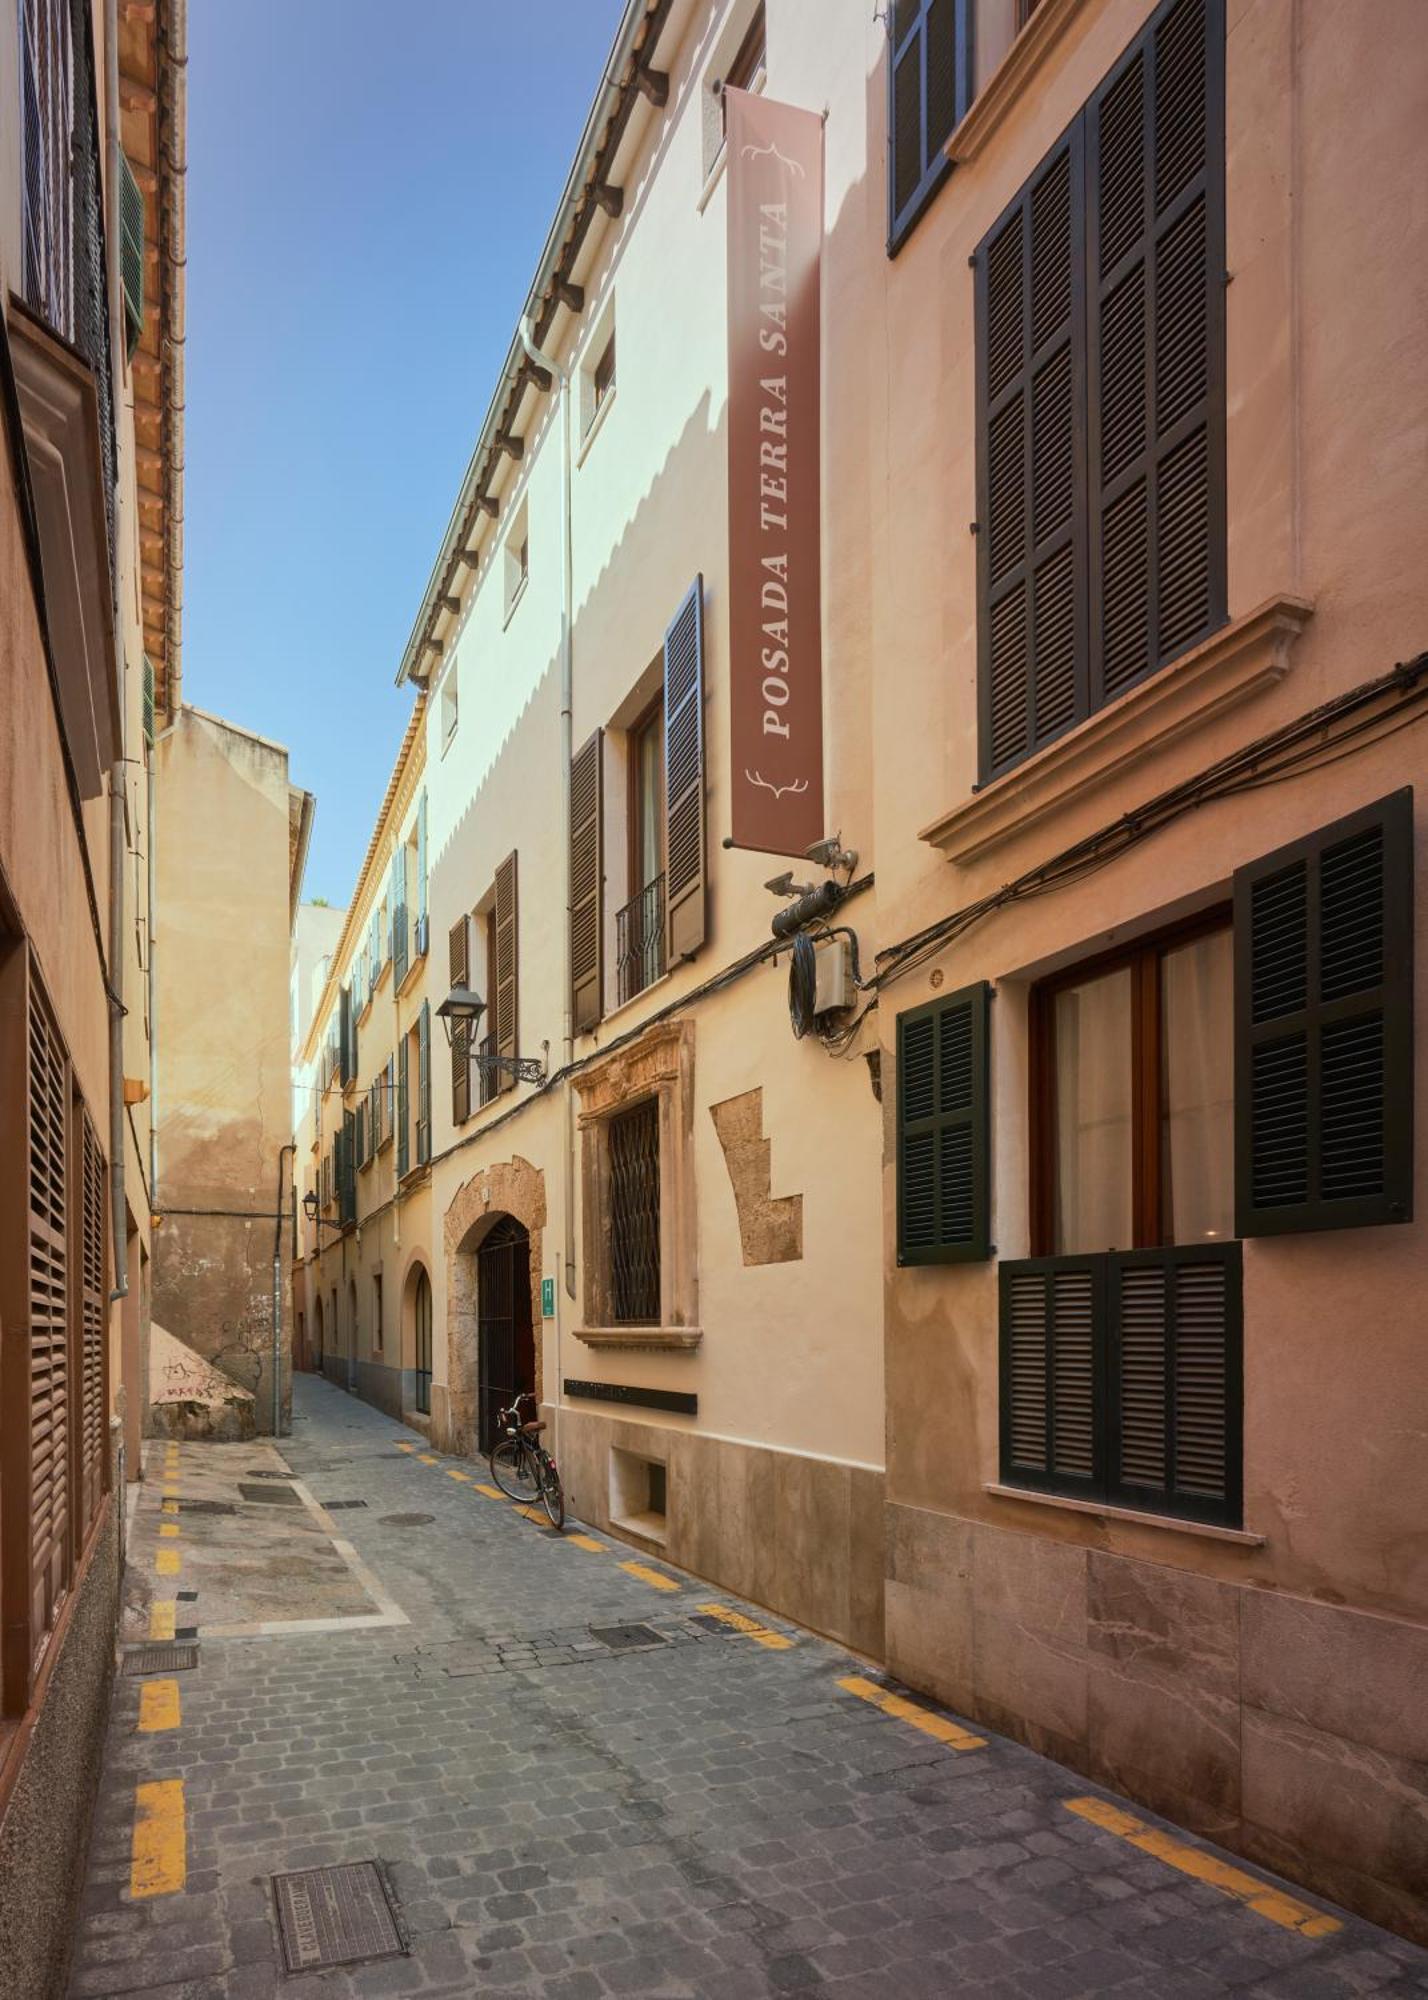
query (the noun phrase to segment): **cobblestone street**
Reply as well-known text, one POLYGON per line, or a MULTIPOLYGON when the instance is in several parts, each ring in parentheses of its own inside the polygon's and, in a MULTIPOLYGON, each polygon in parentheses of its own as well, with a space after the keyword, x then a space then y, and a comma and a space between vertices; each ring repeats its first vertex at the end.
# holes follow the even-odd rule
POLYGON ((493 1495, 481 1467, 432 1455, 420 1438, 328 1385, 299 1376, 294 1436, 281 1446, 155 1446, 130 1537, 126 1643, 196 1636, 194 1670, 118 1680, 70 1993, 189 2000, 397 1994, 548 1996, 838 1994, 1026 1996, 1267 1994, 1296 2000, 1428 1991, 1428 1955, 1170 1829, 1021 1747, 890 1693, 868 1664, 575 1525, 557 1538, 493 1495), (285 1973, 272 1876, 372 1859, 380 1862, 409 1950, 339 1968, 285 1973))

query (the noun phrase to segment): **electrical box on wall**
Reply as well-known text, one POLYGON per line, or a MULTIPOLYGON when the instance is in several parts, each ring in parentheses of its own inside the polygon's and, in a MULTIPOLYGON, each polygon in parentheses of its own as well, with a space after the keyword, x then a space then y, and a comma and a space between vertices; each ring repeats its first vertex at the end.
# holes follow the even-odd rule
POLYGON ((816 943, 816 967, 814 1013, 818 1015, 847 1009, 855 1003, 850 946, 845 938, 833 937, 816 943))

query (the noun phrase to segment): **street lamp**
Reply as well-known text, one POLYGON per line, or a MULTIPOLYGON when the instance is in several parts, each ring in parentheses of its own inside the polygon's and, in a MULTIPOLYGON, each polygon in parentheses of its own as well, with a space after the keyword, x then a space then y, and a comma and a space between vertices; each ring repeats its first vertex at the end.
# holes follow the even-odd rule
POLYGON ((454 988, 436 1010, 438 1018, 442 1020, 448 1044, 452 1044, 454 1027, 459 1024, 469 1025, 473 1040, 477 1025, 486 1008, 484 1000, 473 989, 462 986, 454 988))
POLYGON ((318 1228, 325 1227, 340 1231, 344 1226, 341 1221, 333 1222, 319 1215, 319 1200, 315 1190, 309 1190, 302 1200, 302 1209, 307 1221, 318 1228))
POLYGON ((480 1019, 486 1011, 486 1002, 470 987, 455 986, 435 1011, 443 1024, 448 1044, 453 1044, 455 1026, 465 1025, 470 1031, 467 1043, 468 1055, 483 1073, 498 1072, 508 1074, 517 1080, 541 1085, 547 1081, 546 1060, 489 1053, 470 1054, 480 1019))

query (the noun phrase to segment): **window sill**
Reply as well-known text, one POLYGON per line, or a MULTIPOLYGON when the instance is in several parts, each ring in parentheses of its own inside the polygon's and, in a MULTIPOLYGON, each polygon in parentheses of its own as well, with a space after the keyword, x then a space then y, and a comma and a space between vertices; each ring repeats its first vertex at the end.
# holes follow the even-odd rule
POLYGON ((616 398, 618 385, 612 386, 594 412, 584 432, 575 460, 577 470, 583 466, 584 462, 606 420, 607 415, 616 398))
POLYGON ((1190 650, 921 830, 920 837, 960 866, 979 860, 1071 799, 1078 798, 1146 755, 1283 678, 1290 668, 1290 646, 1311 616, 1313 605, 1298 597, 1273 597, 1190 650))
POLYGON ((628 1015, 668 982, 673 975, 667 970, 626 1000, 619 1002, 604 1013, 594 1028, 583 1031, 588 1035, 595 1035, 603 1031, 609 1023, 622 1016, 628 1015))
POLYGON ((965 165, 979 155, 1029 90, 1031 84, 1057 52, 1075 18, 1087 9, 1088 0, 1041 0, 1005 56, 948 139, 945 152, 956 165, 965 165))
POLYGON ((418 982, 426 961, 426 953, 413 955, 407 971, 396 991, 398 997, 405 997, 418 982))
POLYGON ((985 1482, 982 1490, 991 1497, 1089 1515, 1110 1522, 1143 1526, 1247 1548, 1259 1548, 1265 1545, 1266 1537, 1257 1534, 1184 1519, 1006 1485, 998 1482, 985 1482))
POLYGON ((578 1328, 573 1331, 575 1338, 598 1350, 693 1351, 702 1343, 702 1329, 670 1326, 624 1326, 605 1328, 578 1328))

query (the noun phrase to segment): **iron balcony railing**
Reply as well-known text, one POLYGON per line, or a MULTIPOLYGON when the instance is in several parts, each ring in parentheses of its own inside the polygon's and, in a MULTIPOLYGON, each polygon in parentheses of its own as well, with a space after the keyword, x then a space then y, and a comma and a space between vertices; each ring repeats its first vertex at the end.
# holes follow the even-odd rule
POLYGON ((662 871, 618 912, 616 920, 618 1001, 622 1004, 647 988, 663 975, 665 968, 665 877, 662 871))
POLYGON ((492 1102, 498 1093, 500 1082, 500 1072, 489 1059, 495 1057, 497 1050, 497 1039, 494 1032, 483 1037, 478 1045, 478 1105, 484 1106, 492 1102))

